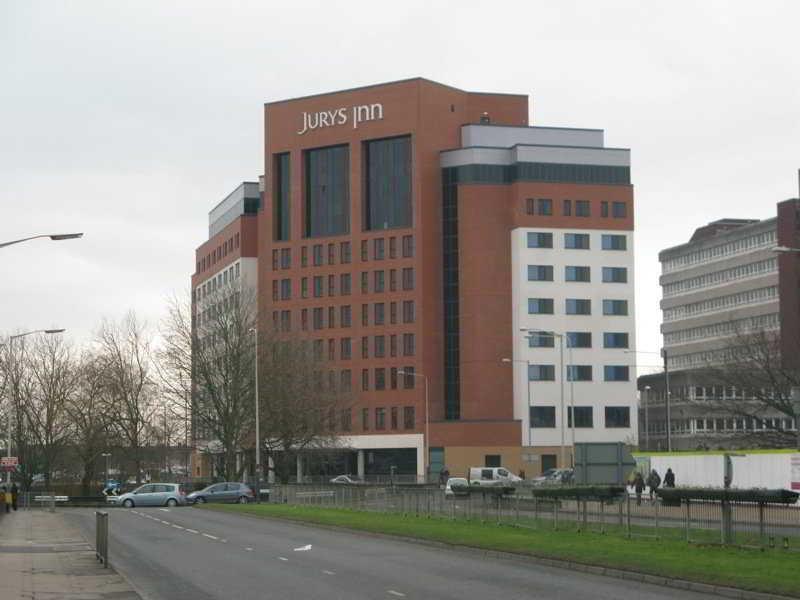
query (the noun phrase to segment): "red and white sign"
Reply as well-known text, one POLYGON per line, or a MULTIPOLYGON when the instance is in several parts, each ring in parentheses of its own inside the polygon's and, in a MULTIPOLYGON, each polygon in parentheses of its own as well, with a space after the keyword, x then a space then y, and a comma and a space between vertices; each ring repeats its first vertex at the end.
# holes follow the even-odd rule
POLYGON ((0 457, 0 472, 16 471, 18 464, 18 457, 0 457))
POLYGON ((791 477, 790 484, 792 490, 800 490, 800 454, 795 454, 790 457, 791 471, 791 477))

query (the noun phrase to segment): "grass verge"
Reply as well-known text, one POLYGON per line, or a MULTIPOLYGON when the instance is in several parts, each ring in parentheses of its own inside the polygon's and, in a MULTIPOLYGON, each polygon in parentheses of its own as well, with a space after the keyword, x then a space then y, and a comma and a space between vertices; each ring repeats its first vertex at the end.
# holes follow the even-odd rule
POLYGON ((374 513, 337 509, 269 504, 217 505, 204 508, 267 518, 276 518, 435 541, 449 544, 571 561, 711 584, 800 597, 800 558, 797 554, 779 550, 756 550, 709 546, 690 545, 679 540, 629 539, 572 530, 531 529, 468 521, 454 521, 444 518, 427 518, 388 513, 374 513))

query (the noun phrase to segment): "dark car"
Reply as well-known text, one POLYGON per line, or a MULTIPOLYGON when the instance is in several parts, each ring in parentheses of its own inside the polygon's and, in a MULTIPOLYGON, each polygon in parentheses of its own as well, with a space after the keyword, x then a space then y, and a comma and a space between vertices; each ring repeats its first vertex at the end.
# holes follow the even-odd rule
POLYGON ((187 496, 187 501, 191 503, 202 504, 207 502, 226 503, 246 503, 254 499, 254 494, 252 490, 248 485, 238 482, 223 482, 210 485, 203 489, 192 493, 187 496))

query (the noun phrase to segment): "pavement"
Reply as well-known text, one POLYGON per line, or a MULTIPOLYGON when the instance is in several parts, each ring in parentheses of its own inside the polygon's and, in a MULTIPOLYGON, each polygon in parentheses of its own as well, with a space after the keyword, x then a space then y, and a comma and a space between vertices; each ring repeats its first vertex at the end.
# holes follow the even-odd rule
POLYGON ((0 600, 141 600, 139 596, 124 578, 112 568, 105 568, 97 561, 93 549, 78 527, 68 520, 62 512, 51 513, 45 510, 29 509, 0 515, 0 600))
MULTIPOLYGON (((280 599, 328 600, 389 599, 405 598, 457 600, 515 599, 560 600, 618 600, 623 597, 641 600, 719 600, 719 596, 644 582, 621 579, 478 552, 470 552, 357 533, 311 527, 283 521, 260 519, 194 507, 110 509, 110 562, 129 579, 137 591, 147 600, 280 599)), ((94 531, 93 511, 86 509, 62 509, 67 519, 88 534, 94 531)))

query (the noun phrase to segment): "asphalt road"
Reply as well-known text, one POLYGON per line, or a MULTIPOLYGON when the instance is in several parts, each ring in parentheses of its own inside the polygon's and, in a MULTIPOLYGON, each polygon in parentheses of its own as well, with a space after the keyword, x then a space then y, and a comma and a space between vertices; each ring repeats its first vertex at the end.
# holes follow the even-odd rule
MULTIPOLYGON (((449 599, 456 600, 571 599, 710 600, 718 597, 542 566, 520 560, 505 560, 393 540, 188 507, 170 508, 110 509, 110 563, 127 577, 146 600, 348 599, 449 599)), ((94 511, 90 509, 64 509, 65 516, 80 526, 89 540, 94 540, 94 511)))

